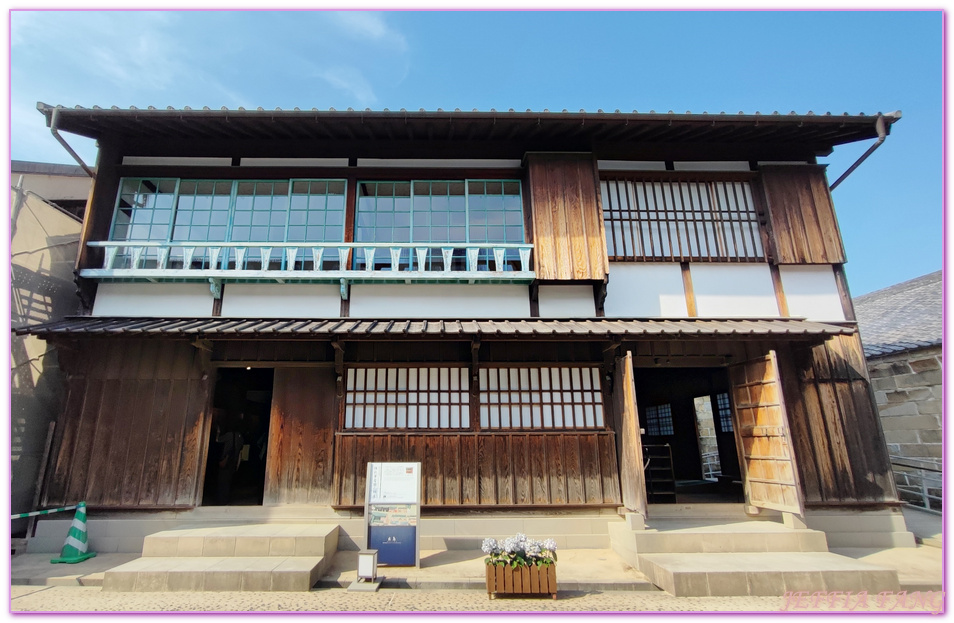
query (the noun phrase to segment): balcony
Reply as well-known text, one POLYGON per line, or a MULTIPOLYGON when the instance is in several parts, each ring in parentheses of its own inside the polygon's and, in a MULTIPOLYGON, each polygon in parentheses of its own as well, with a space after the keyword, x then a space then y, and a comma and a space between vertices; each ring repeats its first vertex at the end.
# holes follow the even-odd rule
POLYGON ((172 242, 94 241, 87 244, 90 248, 103 249, 103 267, 80 269, 79 276, 99 281, 152 282, 209 282, 214 286, 222 282, 325 283, 340 283, 343 291, 348 283, 441 283, 526 284, 535 279, 530 264, 532 244, 458 243, 442 244, 402 243, 314 243, 172 242))

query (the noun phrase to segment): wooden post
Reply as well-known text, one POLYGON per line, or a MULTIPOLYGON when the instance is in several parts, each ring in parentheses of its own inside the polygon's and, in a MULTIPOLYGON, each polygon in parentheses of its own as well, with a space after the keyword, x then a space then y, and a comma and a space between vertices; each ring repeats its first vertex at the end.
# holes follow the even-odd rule
POLYGON ((615 401, 620 425, 620 433, 622 440, 622 451, 620 457, 620 480, 623 505, 629 510, 639 513, 645 518, 647 514, 647 506, 643 458, 640 440, 640 425, 636 402, 632 360, 632 353, 628 350, 625 356, 617 359, 614 386, 615 401))

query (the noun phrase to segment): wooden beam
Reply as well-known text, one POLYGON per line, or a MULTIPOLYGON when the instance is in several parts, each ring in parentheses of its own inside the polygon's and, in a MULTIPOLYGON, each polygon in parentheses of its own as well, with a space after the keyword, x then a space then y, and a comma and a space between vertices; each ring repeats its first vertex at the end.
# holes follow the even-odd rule
POLYGON ((680 264, 687 306, 687 312, 690 317, 697 317, 698 315, 694 291, 691 277, 690 266, 689 262, 683 262, 680 264))

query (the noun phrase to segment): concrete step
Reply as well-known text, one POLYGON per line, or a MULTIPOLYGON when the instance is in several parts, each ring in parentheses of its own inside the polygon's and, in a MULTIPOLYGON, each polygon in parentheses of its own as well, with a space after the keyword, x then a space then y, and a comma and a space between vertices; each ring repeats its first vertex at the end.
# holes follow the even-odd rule
POLYGON ((308 591, 320 579, 330 557, 317 556, 211 557, 143 557, 106 571, 103 580, 103 590, 121 592, 205 591, 308 591))
POLYGON ((339 527, 333 524, 252 524, 246 525, 207 527, 161 531, 144 538, 142 557, 208 557, 331 556, 337 549, 339 527))
POLYGON ((636 553, 681 553, 752 552, 827 552, 828 548, 825 533, 815 530, 789 528, 781 524, 769 521, 732 521, 715 525, 710 522, 683 520, 655 520, 649 522, 646 530, 633 531, 634 545, 636 553))
POLYGON ((773 510, 752 508, 740 503, 677 503, 673 504, 650 504, 647 510, 648 520, 661 519, 703 519, 710 520, 719 519, 743 521, 781 521, 782 513, 773 510), (747 514, 747 510, 752 512, 747 514))
POLYGON ((897 570, 879 567, 827 552, 793 552, 782 555, 771 552, 748 553, 659 553, 638 555, 639 571, 646 575, 653 584, 675 596, 779 596, 788 591, 828 591, 856 592, 866 589, 871 595, 884 591, 898 591, 900 587, 897 570))

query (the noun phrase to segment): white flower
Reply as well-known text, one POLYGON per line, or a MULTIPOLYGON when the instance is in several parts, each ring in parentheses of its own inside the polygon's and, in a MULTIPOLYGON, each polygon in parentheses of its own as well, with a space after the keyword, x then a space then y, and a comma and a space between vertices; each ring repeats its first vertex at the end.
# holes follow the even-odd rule
POLYGON ((543 548, 548 551, 553 552, 557 550, 557 545, 554 539, 550 538, 551 539, 546 539, 543 543, 543 548))
POLYGON ((481 550, 486 554, 495 554, 500 552, 500 548, 496 540, 492 538, 487 538, 482 542, 481 550))

